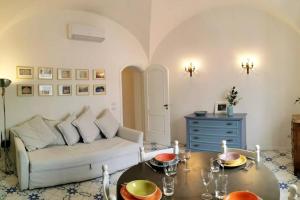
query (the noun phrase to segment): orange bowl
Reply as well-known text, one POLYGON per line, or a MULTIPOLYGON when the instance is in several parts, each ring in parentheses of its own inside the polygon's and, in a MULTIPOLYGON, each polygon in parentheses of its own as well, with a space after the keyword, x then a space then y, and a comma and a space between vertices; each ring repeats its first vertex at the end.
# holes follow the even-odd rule
POLYGON ((175 160, 176 156, 175 154, 171 153, 163 153, 161 154, 157 154, 159 155, 155 156, 155 160, 159 162, 166 163, 168 163, 174 160, 175 160))
POLYGON ((258 200, 257 194, 256 196, 254 193, 253 193, 245 191, 235 191, 237 192, 233 192, 228 195, 225 200, 258 200))

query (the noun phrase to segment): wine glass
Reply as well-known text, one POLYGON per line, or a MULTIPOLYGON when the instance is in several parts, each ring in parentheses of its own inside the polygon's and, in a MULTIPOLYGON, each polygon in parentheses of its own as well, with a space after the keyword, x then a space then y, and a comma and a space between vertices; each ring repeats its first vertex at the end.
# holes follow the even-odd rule
POLYGON ((202 181, 206 189, 206 192, 201 195, 202 199, 209 200, 211 200, 213 198, 212 193, 211 195, 208 191, 208 186, 211 182, 213 178, 212 173, 211 171, 205 169, 201 169, 201 175, 202 181))
POLYGON ((188 171, 192 170, 188 167, 188 162, 191 157, 191 150, 189 149, 185 149, 184 153, 183 156, 184 154, 185 166, 184 171, 188 172, 188 171))

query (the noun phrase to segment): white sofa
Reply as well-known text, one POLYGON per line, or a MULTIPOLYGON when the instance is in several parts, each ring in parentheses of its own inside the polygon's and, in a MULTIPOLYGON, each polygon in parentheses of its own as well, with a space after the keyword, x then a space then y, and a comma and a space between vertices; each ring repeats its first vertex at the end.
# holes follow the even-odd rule
POLYGON ((80 143, 70 146, 65 145, 61 146, 53 146, 29 152, 26 149, 21 139, 15 136, 12 130, 13 142, 12 146, 15 150, 14 155, 15 157, 16 169, 19 182, 19 186, 21 190, 39 188, 74 182, 82 181, 102 176, 102 164, 108 164, 111 173, 129 167, 138 163, 140 159, 140 152, 139 148, 143 146, 143 133, 139 131, 134 130, 123 127, 120 127, 116 136, 111 139, 104 139, 96 140, 88 144, 84 143, 80 143))

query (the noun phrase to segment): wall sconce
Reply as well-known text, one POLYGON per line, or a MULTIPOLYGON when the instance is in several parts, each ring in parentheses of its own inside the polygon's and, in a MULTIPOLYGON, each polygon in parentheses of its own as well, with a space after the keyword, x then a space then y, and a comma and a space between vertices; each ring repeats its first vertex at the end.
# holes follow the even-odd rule
POLYGON ((250 59, 247 59, 246 63, 242 62, 242 64, 241 65, 243 69, 246 69, 247 73, 248 76, 251 68, 252 70, 254 66, 253 62, 250 63, 250 59))
POLYGON ((187 67, 185 67, 185 71, 189 73, 190 75, 191 78, 194 71, 195 73, 195 66, 191 65, 193 64, 191 62, 190 65, 187 67))

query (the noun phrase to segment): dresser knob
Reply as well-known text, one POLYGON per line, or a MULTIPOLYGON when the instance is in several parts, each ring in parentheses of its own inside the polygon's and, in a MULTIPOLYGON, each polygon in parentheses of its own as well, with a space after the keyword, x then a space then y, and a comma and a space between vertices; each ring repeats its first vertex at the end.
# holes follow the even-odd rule
POLYGON ((229 142, 233 142, 233 139, 228 139, 225 141, 229 142))
POLYGON ((198 132, 199 130, 198 129, 194 129, 193 131, 198 132))
POLYGON ((193 121, 193 124, 198 124, 198 121, 193 121))
POLYGON ((225 132, 228 134, 232 134, 234 132, 230 131, 225 132))
POLYGON ((192 138, 198 140, 200 138, 198 137, 194 137, 192 138))
POLYGON ((233 124, 231 123, 227 123, 228 124, 225 124, 229 126, 233 124))
POLYGON ((199 147, 199 145, 197 144, 192 145, 195 147, 199 147))

